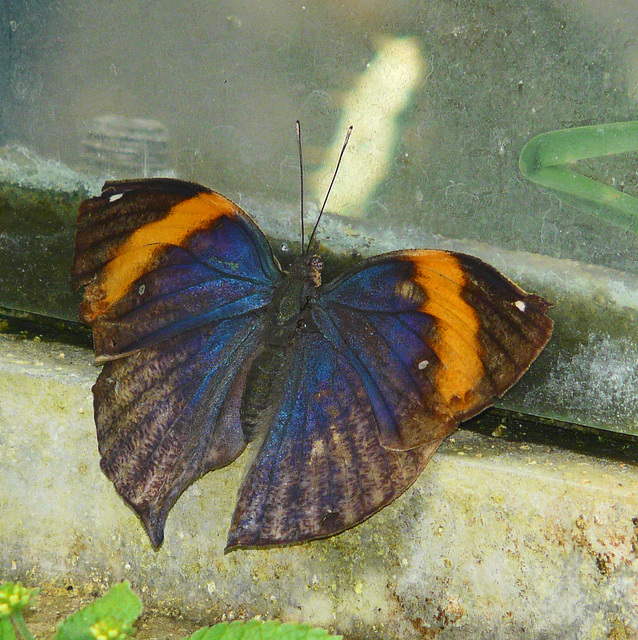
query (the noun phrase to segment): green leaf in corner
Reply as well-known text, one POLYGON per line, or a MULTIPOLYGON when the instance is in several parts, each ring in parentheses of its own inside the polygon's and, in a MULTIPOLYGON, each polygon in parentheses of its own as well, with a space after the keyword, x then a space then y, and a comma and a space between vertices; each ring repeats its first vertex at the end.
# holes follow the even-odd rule
POLYGON ((0 640, 16 640, 15 632, 12 624, 9 617, 2 617, 0 620, 0 640))
POLYGON ((142 602, 132 590, 128 581, 114 586, 103 596, 74 614, 60 624, 54 640, 100 640, 105 630, 111 629, 118 630, 113 640, 122 640, 133 632, 133 624, 142 612, 142 602))
POLYGON ((188 640, 343 640, 341 635, 329 635, 326 630, 319 628, 314 628, 307 624, 283 623, 276 621, 263 621, 254 619, 247 621, 237 621, 229 623, 222 623, 196 631, 188 640))

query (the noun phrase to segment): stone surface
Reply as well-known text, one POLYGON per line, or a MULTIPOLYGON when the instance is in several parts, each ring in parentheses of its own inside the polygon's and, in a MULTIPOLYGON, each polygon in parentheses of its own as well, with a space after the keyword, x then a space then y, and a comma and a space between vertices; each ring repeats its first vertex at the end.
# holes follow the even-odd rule
POLYGON ((445 443, 412 489, 396 502, 355 529, 328 540, 287 548, 223 553, 227 529, 248 454, 230 467, 209 475, 188 490, 169 516, 164 547, 154 552, 135 516, 121 501, 100 471, 94 431, 90 387, 97 374, 89 353, 72 347, 31 342, 0 334, 0 579, 21 579, 27 584, 91 584, 101 588, 126 578, 146 600, 211 623, 223 618, 261 616, 320 624, 353 638, 626 638, 638 632, 638 468, 534 445, 511 444, 461 431, 445 443))

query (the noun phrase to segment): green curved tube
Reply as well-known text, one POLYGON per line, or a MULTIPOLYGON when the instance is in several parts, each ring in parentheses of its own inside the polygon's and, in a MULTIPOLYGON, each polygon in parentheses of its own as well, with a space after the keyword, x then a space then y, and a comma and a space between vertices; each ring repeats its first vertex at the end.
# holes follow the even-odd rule
POLYGON ((575 172, 564 166, 584 159, 607 155, 638 151, 638 121, 625 122, 573 128, 549 132, 536 136, 525 145, 520 154, 519 165, 522 174, 531 181, 572 197, 576 202, 584 204, 598 216, 615 225, 628 229, 638 223, 638 199, 609 186, 575 172))

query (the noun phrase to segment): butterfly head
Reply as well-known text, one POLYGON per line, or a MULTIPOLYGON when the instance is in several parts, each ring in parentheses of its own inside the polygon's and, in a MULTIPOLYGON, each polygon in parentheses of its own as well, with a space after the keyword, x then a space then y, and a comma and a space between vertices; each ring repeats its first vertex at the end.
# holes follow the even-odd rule
POLYGON ((307 257, 306 264, 306 277, 317 289, 321 284, 321 274, 324 264, 322 257, 315 254, 307 257))
POLYGON ((320 287, 322 282, 322 272, 324 265, 323 258, 319 255, 314 254, 301 256, 291 267, 286 279, 295 284, 292 288, 298 289, 302 299, 309 299, 314 297, 316 289, 320 287))
POLYGON ((310 290, 320 287, 322 280, 322 272, 324 265, 323 258, 317 254, 307 254, 300 257, 292 264, 288 273, 288 279, 290 279, 303 284, 306 289, 310 290))

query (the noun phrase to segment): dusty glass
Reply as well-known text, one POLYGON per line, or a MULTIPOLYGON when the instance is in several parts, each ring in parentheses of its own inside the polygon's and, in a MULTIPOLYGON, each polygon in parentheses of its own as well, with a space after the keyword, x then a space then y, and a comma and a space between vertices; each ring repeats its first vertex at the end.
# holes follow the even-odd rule
MULTIPOLYGON (((0 306, 74 320, 77 298, 67 285, 77 204, 109 178, 171 175, 204 183, 238 202, 283 246, 298 239, 299 175, 294 123, 298 118, 303 126, 308 212, 311 218, 322 198, 346 127, 353 124, 352 139, 328 206, 329 216, 319 233, 324 245, 339 252, 375 253, 406 247, 451 247, 479 255, 525 286, 555 301, 556 333, 549 347, 504 403, 527 412, 634 433, 638 432, 638 373, 638 238, 631 224, 615 225, 595 206, 584 206, 554 189, 530 182, 519 170, 520 152, 533 137, 546 131, 638 120, 638 9, 632 5, 585 2, 398 0, 391 2, 187 2, 171 0, 120 2, 67 1, 28 3, 9 0, 0 7, 0 306)), ((636 187, 635 156, 614 154, 573 164, 570 168, 632 196, 636 187)))

